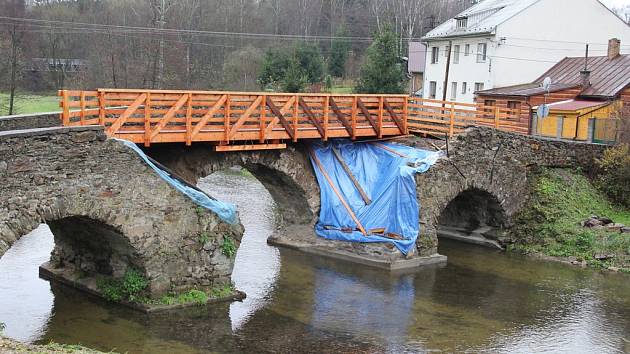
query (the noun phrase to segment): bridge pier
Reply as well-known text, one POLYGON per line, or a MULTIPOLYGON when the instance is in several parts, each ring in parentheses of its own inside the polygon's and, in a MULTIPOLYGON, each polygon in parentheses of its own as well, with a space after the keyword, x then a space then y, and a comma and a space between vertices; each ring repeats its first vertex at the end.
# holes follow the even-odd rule
POLYGON ((148 281, 147 295, 157 297, 169 291, 181 291, 196 287, 208 287, 221 283, 229 282, 234 260, 221 252, 221 245, 227 237, 238 245, 243 232, 242 224, 231 225, 224 222, 215 214, 200 207, 164 181, 140 159, 137 154, 120 142, 107 139, 101 127, 78 127, 74 128, 55 128, 0 132, 0 218, 0 256, 18 239, 42 223, 48 223, 54 235, 56 247, 44 271, 74 285, 95 289, 96 279, 103 277, 119 277, 131 268, 140 272, 148 281))

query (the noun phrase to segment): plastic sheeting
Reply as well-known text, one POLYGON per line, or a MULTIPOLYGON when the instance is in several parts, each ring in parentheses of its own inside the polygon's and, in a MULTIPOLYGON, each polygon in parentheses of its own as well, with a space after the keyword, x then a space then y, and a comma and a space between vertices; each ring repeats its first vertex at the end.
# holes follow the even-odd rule
POLYGON ((392 243, 406 256, 413 248, 419 233, 419 209, 416 194, 415 174, 427 171, 440 157, 440 153, 418 149, 402 145, 389 143, 354 143, 344 139, 326 144, 318 143, 310 145, 311 159, 321 191, 321 208, 316 230, 317 235, 327 239, 357 242, 381 242, 392 243), (352 175, 372 202, 367 205, 351 178, 333 152, 333 147, 337 149, 352 175), (334 190, 336 189, 356 216, 368 235, 363 234, 347 209, 334 190), (403 237, 401 240, 384 237, 389 232, 403 237), (370 230, 384 229, 385 233, 369 234, 370 230), (326 177, 325 172, 331 180, 333 188, 326 177))
POLYGON ((151 160, 136 144, 125 140, 114 139, 121 142, 133 150, 164 180, 176 189, 186 195, 195 203, 200 206, 210 210, 217 214, 223 221, 233 225, 238 222, 236 209, 235 205, 228 203, 219 201, 209 196, 205 193, 186 184, 176 178, 172 177, 170 173, 162 169, 154 163, 151 160))

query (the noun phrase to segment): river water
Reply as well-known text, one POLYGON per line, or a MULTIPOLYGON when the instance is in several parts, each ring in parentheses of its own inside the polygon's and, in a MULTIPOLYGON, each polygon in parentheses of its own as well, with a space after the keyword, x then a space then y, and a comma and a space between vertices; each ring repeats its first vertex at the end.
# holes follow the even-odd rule
POLYGON ((361 266, 313 257, 266 245, 266 238, 275 230, 273 200, 261 184, 249 175, 233 171, 212 174, 200 182, 201 187, 220 199, 237 203, 246 232, 237 257, 232 281, 249 296, 244 301, 205 309, 194 309, 167 315, 142 315, 38 278, 37 267, 48 259, 53 243, 49 228, 44 225, 19 240, 0 260, 0 321, 6 325, 5 335, 19 340, 39 343, 56 342, 82 345, 105 351, 137 353, 192 353, 215 352, 261 353, 268 352, 297 353, 413 353, 423 352, 562 353, 630 353, 630 276, 604 273, 510 255, 478 247, 441 240, 440 253, 449 256, 449 265, 424 268, 412 274, 395 275, 361 266))

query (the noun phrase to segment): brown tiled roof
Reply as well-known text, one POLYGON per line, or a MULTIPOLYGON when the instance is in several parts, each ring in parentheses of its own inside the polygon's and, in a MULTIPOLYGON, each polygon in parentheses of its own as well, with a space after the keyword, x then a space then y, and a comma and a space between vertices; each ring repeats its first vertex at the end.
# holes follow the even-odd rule
MULTIPOLYGON (((630 85, 630 55, 620 55, 610 60, 605 56, 590 57, 588 61, 588 69, 591 71, 590 76, 590 81, 591 85, 580 94, 580 96, 589 97, 611 98, 617 96, 621 90, 630 85)), ((554 66, 533 83, 541 84, 545 77, 551 77, 553 82, 576 86, 581 83, 580 72, 584 67, 584 57, 573 57, 563 59, 554 66)))
MULTIPOLYGON (((517 96, 528 97, 545 93, 541 83, 531 83, 525 84, 511 86, 501 87, 480 91, 475 92, 475 94, 487 96, 517 96)), ((573 84, 553 83, 550 88, 550 92, 554 92, 572 88, 579 86, 579 84, 573 84)))

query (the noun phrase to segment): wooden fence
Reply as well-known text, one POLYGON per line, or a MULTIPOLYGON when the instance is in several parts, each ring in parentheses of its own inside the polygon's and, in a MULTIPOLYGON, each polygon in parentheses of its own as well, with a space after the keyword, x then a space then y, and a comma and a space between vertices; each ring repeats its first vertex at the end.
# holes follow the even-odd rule
POLYGON ((405 95, 365 95, 305 94, 159 90, 100 89, 96 91, 60 90, 62 112, 61 116, 64 126, 85 125, 103 125, 109 136, 128 140, 148 146, 153 143, 167 143, 180 142, 190 145, 194 142, 213 142, 219 150, 234 150, 280 148, 287 146, 282 142, 304 139, 320 139, 325 141, 331 138, 376 139, 418 133, 452 136, 468 126, 482 125, 515 132, 527 133, 527 128, 518 123, 520 112, 510 110, 459 103, 416 98, 405 95))

